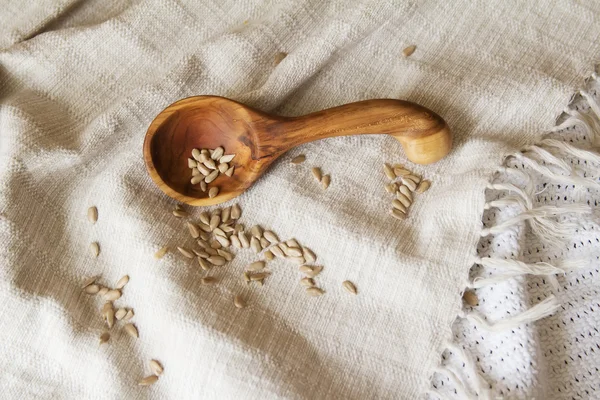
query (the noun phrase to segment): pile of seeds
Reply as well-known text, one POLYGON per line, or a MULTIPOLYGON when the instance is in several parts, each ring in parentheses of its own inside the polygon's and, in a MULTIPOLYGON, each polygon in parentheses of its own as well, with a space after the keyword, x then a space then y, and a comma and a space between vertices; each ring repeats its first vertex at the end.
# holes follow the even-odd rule
POLYGON ((385 186, 387 193, 395 194, 396 199, 392 201, 392 208, 389 213, 395 218, 402 220, 407 217, 408 211, 413 202, 413 193, 423 193, 431 187, 431 182, 427 180, 422 180, 420 176, 414 174, 403 166, 398 164, 391 166, 385 162, 384 167, 384 172, 388 179, 392 181, 385 186))
MULTIPOLYGON (((222 146, 215 149, 192 149, 192 158, 188 158, 188 166, 191 170, 192 174, 191 183, 195 185, 199 184, 202 192, 206 192, 209 183, 213 182, 221 174, 231 177, 233 175, 235 167, 229 165, 235 156, 235 154, 225 154, 222 146)), ((219 188, 215 186, 208 190, 208 196, 212 198, 217 196, 219 192, 219 188)))

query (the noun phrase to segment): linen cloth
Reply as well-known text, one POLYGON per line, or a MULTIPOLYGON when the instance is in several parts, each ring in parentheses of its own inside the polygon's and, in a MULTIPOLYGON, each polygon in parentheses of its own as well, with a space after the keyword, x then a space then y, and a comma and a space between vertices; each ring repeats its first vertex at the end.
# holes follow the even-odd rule
POLYGON ((0 387, 8 397, 71 398, 265 398, 416 398, 427 390, 461 304, 460 296, 478 243, 486 181, 505 156, 540 137, 576 87, 590 73, 600 45, 596 3, 566 2, 351 2, 187 2, 183 1, 117 2, 37 2, 33 6, 5 0, 0 15, 0 62, 1 214, 1 314, 0 387), (310 144, 292 152, 308 154, 307 164, 292 168, 286 155, 252 189, 239 198, 246 227, 258 223, 275 231, 282 239, 295 238, 315 251, 325 269, 318 281, 327 293, 319 299, 307 298, 298 284, 299 274, 290 264, 274 264, 273 275, 263 288, 247 288, 239 278, 244 265, 255 257, 241 251, 231 265, 216 272, 220 282, 216 288, 199 287, 200 269, 175 253, 158 262, 151 255, 163 245, 193 244, 182 222, 169 213, 175 204, 156 189, 147 176, 140 153, 144 134, 152 118, 172 101, 195 94, 217 94, 233 98, 260 109, 286 115, 299 115, 331 106, 369 98, 402 98, 425 105, 444 117, 455 133, 454 149, 448 157, 432 166, 406 165, 434 182, 429 192, 416 200, 405 223, 389 219, 382 162, 406 162, 399 144, 389 137, 338 138, 310 144), (115 330, 109 345, 98 348, 100 300, 80 293, 83 278, 99 274, 108 286, 127 273, 132 279, 118 303, 133 308, 141 339, 133 340, 115 330), (165 365, 165 373, 151 389, 136 387, 152 357, 165 365), (330 188, 322 192, 309 173, 314 164, 333 176, 330 188), (241 291, 248 296, 250 308, 236 311, 231 298, 241 291), (355 281, 361 294, 353 298, 341 291, 342 280, 355 281), (91 227, 84 215, 91 204, 99 208, 99 222, 91 227), (92 240, 101 243, 100 258, 90 259, 87 247, 92 240), (418 51, 404 59, 400 50, 415 43, 418 51), (280 65, 271 65, 277 52, 289 53, 280 65))

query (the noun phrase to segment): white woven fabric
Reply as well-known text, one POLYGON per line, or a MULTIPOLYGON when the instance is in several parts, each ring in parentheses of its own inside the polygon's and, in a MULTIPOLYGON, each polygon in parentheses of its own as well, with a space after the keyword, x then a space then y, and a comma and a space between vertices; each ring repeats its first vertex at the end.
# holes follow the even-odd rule
POLYGON ((7 397, 74 398, 265 398, 414 398, 423 394, 451 334, 451 324, 461 306, 460 296, 478 244, 485 183, 506 154, 538 139, 591 68, 599 49, 597 11, 575 2, 544 1, 513 3, 464 2, 405 4, 358 2, 149 2, 114 5, 109 2, 37 2, 34 7, 4 0, 0 17, 0 155, 0 277, 0 340, 0 388, 7 397), (432 108, 446 119, 456 134, 454 151, 435 166, 409 166, 434 182, 432 189, 417 200, 406 223, 389 220, 381 163, 405 161, 399 144, 387 137, 340 138, 307 145, 298 151, 308 154, 307 164, 292 168, 285 157, 239 201, 244 210, 243 222, 272 228, 284 239, 294 237, 315 251, 325 268, 318 282, 328 293, 319 299, 307 298, 297 283, 300 274, 290 264, 273 264, 273 275, 263 288, 248 287, 239 280, 244 264, 255 257, 242 251, 229 266, 217 271, 218 287, 200 287, 198 280, 204 274, 192 263, 174 253, 157 263, 151 256, 162 245, 192 244, 181 221, 171 217, 172 202, 151 184, 140 156, 145 129, 158 112, 176 99, 197 94, 220 94, 268 111, 292 116, 356 100, 387 97, 408 99, 432 108), (102 329, 99 299, 81 294, 80 283, 86 277, 98 274, 109 285, 127 272, 132 279, 118 305, 134 307, 141 339, 133 341, 115 327, 110 344, 98 348, 97 341, 102 329), (162 361, 166 372, 151 389, 137 387, 151 357, 162 361), (333 177, 329 190, 321 192, 308 171, 315 164, 333 177), (249 297, 250 308, 236 311, 231 298, 241 291, 249 297), (361 295, 352 298, 339 287, 346 278, 356 282, 361 295), (88 224, 84 216, 89 205, 99 206, 98 224, 88 224), (92 240, 101 243, 101 257, 92 260, 87 247, 92 240), (280 65, 272 67, 273 56, 281 50, 290 54, 280 65), (419 47, 410 58, 402 58, 401 49, 413 43, 419 47))

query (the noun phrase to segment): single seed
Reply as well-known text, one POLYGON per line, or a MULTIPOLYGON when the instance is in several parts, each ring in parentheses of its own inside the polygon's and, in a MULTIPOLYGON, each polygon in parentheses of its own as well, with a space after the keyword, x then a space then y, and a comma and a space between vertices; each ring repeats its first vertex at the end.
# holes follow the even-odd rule
POLYGON ((231 177, 233 175, 235 167, 233 166, 231 166, 224 174, 229 177, 231 177))
POLYGON ((202 176, 206 176, 213 172, 212 170, 207 167, 203 164, 198 164, 197 168, 202 176))
POLYGON ((201 181, 200 184, 200 188, 202 192, 206 192, 207 186, 206 182, 205 181, 201 181))
POLYGON ((287 247, 287 249, 284 249, 284 252, 287 256, 292 257, 303 257, 303 253, 302 250, 294 247, 287 247))
POLYGON ((210 224, 209 224, 211 231, 218 227, 221 221, 220 217, 220 213, 219 215, 213 215, 210 220, 210 224))
POLYGON ((217 236, 227 237, 226 233, 221 229, 222 228, 217 227, 213 229, 213 234, 217 236))
POLYGON ((300 284, 306 287, 311 287, 315 286, 315 283, 313 279, 308 277, 307 277, 300 279, 300 284))
POLYGON ((204 241, 208 241, 210 239, 211 235, 209 233, 205 232, 200 232, 200 239, 204 241))
POLYGON ((313 251, 308 248, 304 247, 302 249, 302 254, 306 261, 306 262, 310 263, 314 263, 315 262, 317 258, 313 251))
POLYGON ((221 212, 221 221, 224 223, 230 221, 231 211, 231 207, 225 207, 221 212))
POLYGON ((250 242, 250 246, 255 253, 260 253, 258 252, 262 251, 262 247, 259 240, 256 237, 252 236, 250 242))
POLYGON ((253 271, 253 272, 262 270, 266 267, 266 263, 263 261, 257 261, 248 265, 247 268, 248 271, 253 271))
POLYGON ((100 290, 98 291, 98 295, 103 296, 109 291, 109 288, 105 287, 100 287, 100 290))
POLYGON ((321 182, 322 177, 322 173, 320 169, 321 168, 315 167, 313 168, 312 169, 312 173, 316 180, 320 182, 321 182))
POLYGON ((127 321, 131 319, 135 315, 133 309, 129 309, 127 312, 127 313, 123 319, 125 321, 127 321))
POLYGON ((260 244, 263 249, 267 248, 270 244, 270 242, 264 237, 263 236, 260 240, 260 244))
POLYGON ((216 242, 216 246, 217 245, 219 246, 214 248, 209 246, 206 250, 205 248, 205 250, 209 255, 214 256, 218 255, 218 253, 217 249, 223 247, 219 244, 221 243, 216 242))
POLYGON ((392 209, 391 211, 390 209, 390 214, 395 218, 399 220, 403 220, 406 219, 406 213, 396 209, 392 209))
POLYGON ((269 250, 268 250, 264 252, 264 256, 267 261, 270 261, 274 259, 275 257, 273 253, 269 250))
POLYGON ((129 324, 125 324, 124 327, 125 331, 131 336, 135 338, 139 338, 139 333, 135 325, 131 323, 127 323, 129 324))
POLYGON ((309 296, 314 297, 320 296, 324 294, 324 291, 321 289, 317 287, 310 287, 306 289, 306 292, 309 296))
POLYGON ((176 204, 174 210, 181 211, 183 210, 182 206, 180 204, 176 204))
POLYGON ((142 379, 138 384, 140 386, 150 386, 157 382, 158 381, 158 377, 155 375, 151 375, 142 379))
POLYGON ((109 329, 111 329, 114 325, 115 316, 115 312, 111 302, 110 301, 104 304, 106 305, 103 307, 102 314, 104 318, 109 329))
POLYGON ((288 257, 287 259, 299 265, 301 265, 305 263, 307 261, 303 258, 305 257, 299 256, 300 257, 291 256, 293 257, 288 257))
POLYGON ((207 259, 208 261, 214 265, 220 266, 224 265, 227 261, 224 257, 216 255, 217 256, 212 256, 207 259))
POLYGON ((212 264, 209 263, 209 262, 202 258, 199 258, 197 259, 200 266, 204 271, 207 271, 211 269, 212 268, 212 264))
POLYGON ((239 232, 238 235, 238 237, 241 243, 242 247, 243 248, 249 248, 250 246, 250 242, 247 236, 244 232, 239 232))
POLYGON ((98 257, 99 255, 100 250, 99 245, 97 242, 94 242, 90 244, 90 252, 94 257, 98 257))
POLYGON ((163 373, 164 369, 162 365, 158 361, 153 359, 149 362, 150 368, 154 375, 159 376, 163 373))
POLYGON ((227 154, 229 155, 224 155, 220 157, 219 162, 222 163, 228 163, 232 161, 235 156, 235 154, 227 154))
POLYGON ((244 280, 247 284, 248 283, 251 281, 250 276, 251 275, 247 272, 244 272, 243 274, 244 280))
POLYGON ((278 245, 274 245, 270 250, 274 255, 280 258, 285 258, 285 255, 283 251, 278 245))
POLYGON ((210 256, 206 251, 202 250, 200 250, 192 249, 192 252, 197 256, 201 258, 208 258, 210 256))
POLYGON ((192 171, 192 177, 201 175, 199 170, 197 169, 199 168, 193 168, 192 171))
POLYGON ((416 189, 416 192, 421 194, 422 193, 423 193, 429 189, 431 185, 431 182, 428 180, 424 180, 420 182, 416 189))
POLYGON ((200 281, 202 285, 208 285, 212 284, 216 282, 216 278, 212 277, 205 277, 200 280, 200 281))
POLYGON ((234 247, 238 248, 242 248, 242 245, 237 235, 233 234, 230 238, 231 241, 234 247))
POLYGON ((397 183, 392 183, 385 185, 385 190, 389 193, 394 193, 398 190, 398 186, 397 183))
POLYGON ((92 295, 92 294, 96 294, 99 292, 100 288, 98 285, 94 284, 90 284, 84 288, 84 293, 92 295))
POLYGON ((231 246, 231 242, 230 241, 226 236, 222 236, 218 235, 217 237, 216 235, 216 239, 223 247, 227 247, 231 246))
POLYGON ((300 248, 300 246, 296 239, 290 239, 285 242, 288 247, 299 248, 300 248))
POLYGON ((197 165, 197 161, 195 159, 189 158, 188 159, 188 167, 191 169, 196 167, 197 165))
POLYGON ((95 283, 95 282, 97 278, 96 276, 89 278, 83 282, 82 289, 84 289, 89 286, 95 283))
POLYGON ((217 187, 212 187, 209 191, 208 196, 209 194, 209 198, 213 198, 217 196, 219 192, 219 188, 217 187))
POLYGON ((164 246, 155 253, 154 256, 155 259, 159 259, 163 258, 166 253, 167 253, 168 249, 168 247, 166 246, 164 246))
POLYGON ((124 275, 123 277, 118 280, 115 286, 116 289, 121 289, 128 283, 130 278, 129 277, 128 275, 124 275))
POLYGON ((127 310, 124 308, 119 308, 115 313, 115 318, 120 321, 121 320, 127 315, 127 310))
POLYGON ((229 165, 226 163, 220 163, 217 168, 220 173, 224 173, 229 169, 229 165))
POLYGON ((109 341, 110 337, 110 335, 108 332, 104 332, 100 335, 99 340, 99 345, 101 345, 109 341))
POLYGON ((250 280, 253 281, 259 281, 263 280, 270 275, 269 273, 265 272, 259 272, 261 273, 257 273, 250 275, 250 280))
POLYGON ((243 224, 236 224, 234 229, 234 233, 237 235, 240 232, 244 231, 245 229, 243 224))
POLYGON ((389 164, 385 163, 384 164, 384 172, 388 179, 392 180, 396 178, 396 176, 393 169, 389 164))
POLYGON ((206 149, 202 149, 201 152, 201 154, 205 154, 204 155, 209 157, 212 152, 212 150, 206 149))
POLYGON ((397 199, 407 208, 412 204, 411 200, 399 191, 396 194, 397 199))
POLYGON ((239 205, 237 204, 236 204, 232 206, 231 214, 231 218, 235 220, 235 219, 239 219, 241 216, 241 209, 239 205))
POLYGON ((398 200, 396 199, 392 201, 392 207, 406 214, 407 212, 407 208, 398 200))
POLYGON ((96 207, 94 206, 92 206, 88 208, 87 217, 88 215, 88 220, 93 224, 97 222, 98 216, 98 211, 96 207))
POLYGON ((323 267, 321 266, 308 266, 304 265, 300 267, 299 266, 299 270, 307 276, 312 278, 313 277, 317 276, 322 271, 323 267))
POLYGON ((410 173, 412 172, 402 167, 394 167, 393 171, 396 176, 399 177, 401 177, 412 174, 410 173))
POLYGON ((301 154, 297 156, 293 158, 292 157, 291 163, 294 164, 298 164, 302 163, 306 160, 306 156, 302 154, 301 154))
POLYGON ((207 212, 202 212, 199 217, 200 220, 203 224, 208 225, 210 224, 210 218, 207 212))
POLYGON ((267 231, 269 230, 263 232, 263 236, 271 243, 273 244, 278 242, 279 240, 276 234, 271 231, 267 231))
POLYGON ((327 189, 329 187, 331 179, 330 180, 330 175, 326 174, 328 175, 323 176, 323 177, 321 181, 322 187, 323 189, 327 189))
POLYGON ((217 170, 213 171, 209 174, 209 175, 204 178, 204 181, 208 184, 215 180, 218 176, 219 175, 219 171, 217 170))
MULTIPOLYGON (((209 159, 203 163, 208 169, 213 170, 215 170, 211 172, 215 172, 217 169, 216 163, 211 159, 209 159)), ((218 171, 217 174, 218 176, 218 171)))
POLYGON ((212 152, 211 156, 212 160, 217 160, 221 158, 224 154, 224 150, 223 147, 218 147, 212 152))
POLYGON ((404 56, 407 57, 411 56, 414 52, 416 50, 416 46, 415 45, 411 45, 411 46, 406 47, 403 51, 404 56))
POLYGON ((222 249, 218 249, 217 251, 219 255, 226 259, 227 261, 231 261, 234 257, 233 254, 227 251, 222 249))
POLYGON ((192 151, 192 157, 197 160, 199 160, 201 153, 199 149, 195 148, 192 151))
POLYGON ((208 223, 206 224, 205 224, 201 222, 198 225, 199 228, 203 231, 207 233, 213 232, 212 231, 212 229, 208 223))
POLYGON ((222 247, 221 243, 216 240, 212 240, 210 243, 210 248, 214 249, 216 252, 216 249, 218 249, 222 247))
POLYGON ((236 308, 240 309, 246 307, 246 303, 244 299, 241 295, 236 295, 234 298, 234 304, 236 308))
POLYGON ((419 176, 413 175, 407 175, 403 177, 402 178, 402 182, 414 191, 412 188, 412 185, 408 185, 407 182, 413 182, 416 190, 416 186, 419 182, 420 184, 421 179, 419 176))
POLYGON ((203 176, 199 175, 195 176, 193 176, 190 181, 191 183, 191 184, 195 185, 199 183, 204 179, 206 179, 203 176))
POLYGON ((185 248, 177 246, 177 248, 181 254, 190 259, 194 258, 195 256, 193 252, 185 248))
POLYGON ((189 213, 183 210, 173 210, 173 215, 178 218, 184 218, 189 216, 189 213))
POLYGON ((190 234, 194 239, 197 239, 200 235, 200 231, 199 227, 195 224, 191 222, 187 222, 187 226, 190 234))
POLYGON ((273 66, 277 66, 287 56, 287 53, 283 52, 280 52, 275 55, 273 63, 273 66))
POLYGON ((469 305, 473 307, 478 305, 479 301, 477 295, 472 291, 465 291, 463 295, 463 300, 469 305))
POLYGON ((412 204, 413 198, 412 193, 408 187, 404 185, 401 185, 399 188, 400 193, 401 193, 408 198, 411 202, 412 204))
POLYGON ((122 294, 120 290, 116 289, 111 289, 113 290, 109 290, 104 296, 106 300, 112 301, 116 300, 120 298, 122 294))
POLYGON ((356 295, 357 293, 357 289, 355 285, 352 282, 348 281, 344 281, 342 284, 343 288, 347 290, 350 293, 356 295))
POLYGON ((229 225, 227 225, 222 224, 218 227, 224 232, 227 233, 232 233, 234 232, 234 228, 229 225))
POLYGON ((262 236, 263 232, 262 228, 258 225, 256 225, 251 228, 251 232, 250 230, 252 236, 258 238, 259 240, 262 236))

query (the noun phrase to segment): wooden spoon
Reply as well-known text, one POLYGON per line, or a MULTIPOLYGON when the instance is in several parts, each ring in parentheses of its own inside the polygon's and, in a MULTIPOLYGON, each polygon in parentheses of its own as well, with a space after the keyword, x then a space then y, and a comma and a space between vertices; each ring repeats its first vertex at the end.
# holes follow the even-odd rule
POLYGON ((197 96, 180 100, 170 105, 155 118, 147 131, 144 143, 144 159, 151 178, 169 196, 181 202, 197 206, 206 206, 225 202, 241 194, 253 184, 279 156, 298 145, 316 140, 337 136, 361 134, 388 134, 396 138, 402 145, 409 160, 421 164, 433 163, 445 156, 451 149, 451 133, 445 121, 435 113, 419 105, 405 101, 390 99, 367 100, 348 104, 293 118, 270 115, 230 99, 214 96, 197 96), (208 187, 219 186, 219 194, 213 198, 208 198, 208 192, 202 192, 199 184, 191 185, 191 173, 187 160, 194 148, 206 148, 213 149, 221 146, 225 149, 225 154, 236 154, 230 165, 236 167, 232 178, 222 174, 208 187))

